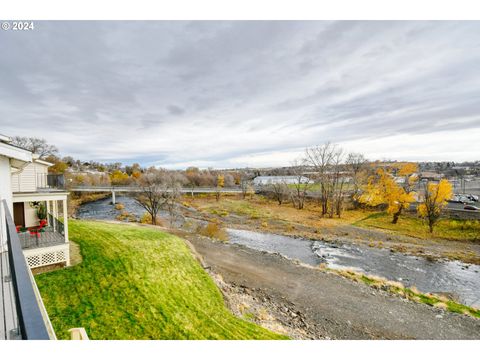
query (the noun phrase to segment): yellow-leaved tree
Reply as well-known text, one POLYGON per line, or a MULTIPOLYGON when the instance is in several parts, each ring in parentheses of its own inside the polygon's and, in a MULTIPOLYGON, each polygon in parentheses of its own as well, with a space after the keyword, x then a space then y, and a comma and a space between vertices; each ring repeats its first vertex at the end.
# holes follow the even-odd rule
POLYGON ((116 169, 110 175, 111 184, 114 185, 124 185, 128 183, 129 179, 129 178, 128 174, 125 173, 120 170, 116 169))
POLYGON ((432 233, 435 224, 440 217, 442 211, 447 204, 447 200, 452 197, 452 184, 447 180, 443 179, 438 183, 433 183, 429 182, 425 184, 423 198, 417 209, 419 215, 428 222, 430 233, 432 233))
POLYGON ((221 193, 220 189, 224 187, 225 183, 225 178, 223 174, 219 174, 217 177, 216 182, 216 190, 215 194, 216 198, 216 201, 219 201, 221 193))
POLYGON ((413 183, 415 180, 413 174, 414 168, 410 166, 406 169, 400 168, 399 173, 401 176, 405 176, 405 183, 402 185, 396 182, 392 174, 387 170, 383 168, 377 169, 376 174, 370 177, 368 183, 359 199, 360 202, 371 206, 377 206, 383 204, 387 204, 387 213, 393 215, 392 223, 396 224, 403 210, 409 207, 411 203, 415 200, 415 194, 413 191, 413 183))

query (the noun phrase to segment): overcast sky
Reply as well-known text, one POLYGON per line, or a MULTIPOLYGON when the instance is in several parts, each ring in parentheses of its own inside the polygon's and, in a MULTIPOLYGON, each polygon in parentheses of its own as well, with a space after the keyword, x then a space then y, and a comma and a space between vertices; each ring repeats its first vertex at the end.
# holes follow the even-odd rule
POLYGON ((134 162, 173 168, 196 166, 230 167, 287 165, 307 147, 329 141, 338 143, 350 151, 363 152, 369 159, 430 160, 480 160, 480 22, 311 22, 184 22, 160 21, 156 22, 36 22, 34 31, 0 31, 0 134, 43 137, 60 148, 61 153, 85 160, 134 162))

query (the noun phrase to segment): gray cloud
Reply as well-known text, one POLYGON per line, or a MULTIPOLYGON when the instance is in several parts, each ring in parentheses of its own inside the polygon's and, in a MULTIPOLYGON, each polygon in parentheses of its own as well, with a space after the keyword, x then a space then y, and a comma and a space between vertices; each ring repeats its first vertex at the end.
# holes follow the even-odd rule
POLYGON ((169 21, 147 22, 37 22, 34 32, 0 32, 0 132, 12 135, 41 136, 58 145, 63 153, 84 159, 136 161, 163 166, 180 167, 190 163, 202 166, 241 166, 286 164, 305 147, 329 140, 356 147, 371 157, 397 157, 408 160, 427 159, 465 160, 478 158, 480 142, 473 140, 465 151, 465 137, 479 138, 480 132, 480 74, 477 67, 480 62, 480 22, 465 21, 455 22, 280 21, 188 22, 169 21))

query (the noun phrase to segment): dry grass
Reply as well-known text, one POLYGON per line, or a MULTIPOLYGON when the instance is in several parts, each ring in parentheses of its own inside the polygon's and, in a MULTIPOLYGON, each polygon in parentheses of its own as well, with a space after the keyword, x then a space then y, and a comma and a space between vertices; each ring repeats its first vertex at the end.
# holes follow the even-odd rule
POLYGON ((406 288, 403 284, 385 279, 377 276, 367 275, 350 270, 319 269, 321 270, 331 272, 356 282, 363 283, 373 288, 388 291, 407 299, 445 310, 470 316, 477 318, 480 318, 480 310, 456 302, 442 295, 431 294, 431 293, 426 294, 422 293, 414 286, 406 288))
POLYGON ((197 229, 197 233, 204 236, 211 238, 220 240, 226 242, 228 239, 228 235, 220 224, 216 222, 210 222, 204 226, 199 226, 197 229))
POLYGON ((423 239, 430 239, 434 238, 451 240, 470 241, 480 241, 480 221, 476 220, 466 220, 440 219, 436 225, 433 234, 429 232, 428 226, 419 218, 413 215, 406 214, 400 218, 397 224, 392 224, 392 216, 385 213, 370 213, 369 215, 353 223, 353 225, 366 228, 374 228, 386 230, 413 237, 423 239))
POLYGON ((215 215, 224 216, 231 214, 242 215, 254 220, 258 220, 262 223, 266 223, 270 220, 278 220, 287 222, 293 225, 301 225, 311 227, 323 227, 334 226, 344 223, 351 223, 363 219, 369 214, 362 210, 350 210, 343 213, 341 218, 336 218, 330 219, 321 217, 319 207, 315 201, 307 201, 304 209, 300 210, 295 208, 289 203, 285 203, 279 206, 277 202, 271 200, 259 195, 255 195, 250 199, 243 199, 239 196, 235 196, 223 197, 217 202, 214 197, 203 196, 203 197, 188 198, 188 204, 200 211, 215 215))

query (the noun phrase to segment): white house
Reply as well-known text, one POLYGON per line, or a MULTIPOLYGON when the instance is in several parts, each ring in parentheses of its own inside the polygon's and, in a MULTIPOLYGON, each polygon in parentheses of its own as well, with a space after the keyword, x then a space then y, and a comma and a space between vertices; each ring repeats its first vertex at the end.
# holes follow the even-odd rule
POLYGON ((300 182, 301 183, 312 183, 312 182, 309 178, 302 176, 301 175, 300 180, 298 176, 259 176, 255 178, 254 178, 253 182, 254 186, 259 186, 271 184, 296 184, 300 182))
MULTIPOLYGON (((12 145, 9 137, 0 134, 0 269, 2 276, 0 276, 0 340, 22 339, 29 340, 55 340, 56 336, 43 303, 40 293, 30 269, 53 264, 69 264, 68 220, 67 211, 67 194, 64 190, 55 188, 52 184, 60 184, 51 179, 47 173, 50 163, 43 161, 29 151, 12 145)), ((83 328, 70 329, 72 339, 89 339, 83 328)))
POLYGON ((38 156, 26 150, 12 145, 9 138, 2 135, 0 139, 0 171, 1 189, 0 198, 6 200, 16 228, 25 257, 30 268, 35 268, 55 264, 69 265, 70 260, 69 251, 67 199, 68 193, 62 189, 58 189, 49 185, 48 176, 48 167, 54 164, 38 159, 38 156))

